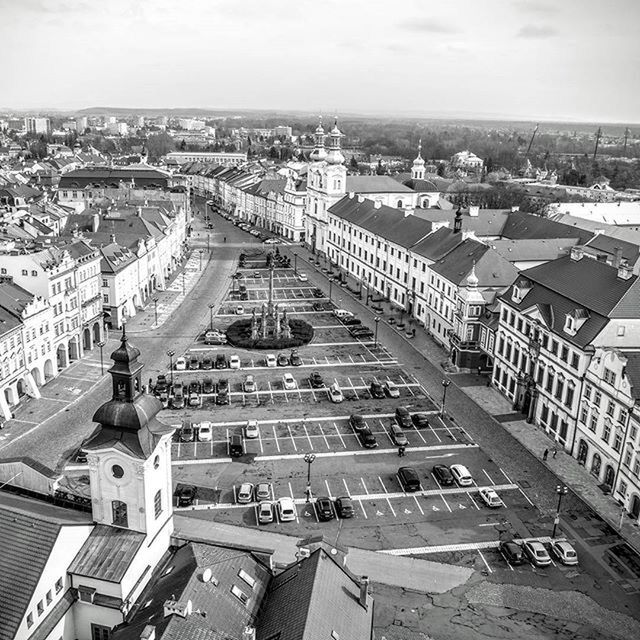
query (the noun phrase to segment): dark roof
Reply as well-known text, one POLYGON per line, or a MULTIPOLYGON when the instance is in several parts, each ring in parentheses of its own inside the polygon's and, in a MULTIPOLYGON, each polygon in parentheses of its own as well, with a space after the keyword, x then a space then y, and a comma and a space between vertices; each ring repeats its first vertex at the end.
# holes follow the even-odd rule
POLYGON ((0 640, 13 640, 25 614, 28 606, 63 525, 68 524, 78 524, 86 521, 86 516, 82 513, 82 520, 73 518, 63 509, 16 496, 0 493, 0 547, 3 551, 0 556, 0 640))
POLYGON ((85 168, 69 172, 61 176, 58 188, 59 190, 70 189, 82 189, 91 185, 99 187, 118 187, 120 182, 129 183, 133 181, 136 187, 149 187, 156 186, 160 188, 168 187, 169 175, 155 169, 115 168, 94 167, 96 168, 85 168))
POLYGON ((240 640, 245 626, 253 625, 271 577, 270 571, 250 552, 194 542, 190 542, 177 549, 170 549, 160 563, 125 622, 113 632, 112 640, 138 640, 144 627, 149 624, 155 625, 157 640, 240 640), (169 599, 185 604, 190 600, 192 604, 192 613, 184 618, 178 615, 164 616, 164 604, 169 599), (234 585, 249 597, 245 606, 230 590, 234 585), (241 570, 256 581, 253 588, 239 576, 241 570), (204 581, 205 570, 210 570, 210 580, 204 581))
POLYGON ((567 225, 551 220, 551 219, 520 211, 515 211, 510 213, 502 231, 502 237, 509 239, 531 239, 554 238, 578 238, 580 244, 584 244, 593 237, 592 233, 567 225))
MULTIPOLYGON (((460 210, 462 222, 462 229, 466 231, 472 231, 479 236, 501 236, 506 223, 510 214, 510 210, 498 209, 478 209, 478 215, 470 215, 469 209, 460 210)), ((416 209, 416 214, 422 218, 434 222, 441 222, 446 221, 453 228, 457 211, 455 210, 444 210, 440 208, 432 207, 434 208, 416 209)))
POLYGON ((457 233, 447 227, 441 227, 423 239, 412 247, 412 252, 422 256, 427 259, 435 262, 443 257, 463 241, 463 237, 461 233, 457 233))
POLYGON ((545 261, 554 260, 565 255, 569 254, 572 247, 578 243, 578 238, 548 238, 544 239, 506 239, 490 240, 489 245, 501 255, 510 262, 527 261, 545 261))
POLYGON ((640 256, 640 247, 636 244, 617 238, 601 234, 597 234, 590 240, 585 245, 587 251, 594 248, 597 252, 605 253, 612 257, 616 255, 616 249, 621 250, 621 257, 626 260, 629 264, 634 265, 640 256))
POLYGON ((69 572, 86 577, 117 583, 121 581, 138 551, 145 538, 145 534, 136 531, 104 525, 96 525, 69 567, 69 572))
POLYGON ((24 288, 12 281, 6 280, 0 282, 0 306, 13 313, 16 317, 20 317, 24 309, 33 302, 35 296, 24 288))
POLYGON ((402 181, 404 185, 416 192, 425 193, 431 193, 440 192, 440 190, 435 183, 429 180, 420 179, 416 179, 410 178, 410 179, 402 181))
POLYGON ((399 183, 390 176, 377 175, 371 176, 347 176, 346 181, 346 193, 411 193, 414 191, 406 186, 399 183))
POLYGON ((626 374, 629 379, 631 388, 630 393, 633 398, 637 400, 640 399, 640 353, 627 351, 622 351, 623 354, 627 361, 625 368, 626 374))
POLYGON ((5 309, 0 306, 0 336, 11 333, 20 327, 22 323, 18 318, 9 311, 5 309))
POLYGON ((360 587, 356 580, 323 549, 318 549, 307 558, 290 567, 272 579, 257 625, 257 640, 310 640, 338 638, 342 640, 369 640, 372 632, 373 612, 373 602, 368 595, 366 608, 359 603, 360 587))

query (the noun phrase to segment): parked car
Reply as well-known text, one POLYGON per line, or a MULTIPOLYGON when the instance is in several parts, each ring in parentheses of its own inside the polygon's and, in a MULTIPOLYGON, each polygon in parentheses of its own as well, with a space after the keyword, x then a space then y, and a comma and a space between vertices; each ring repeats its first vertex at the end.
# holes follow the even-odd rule
POLYGON ((520 565, 527 561, 521 545, 513 541, 502 541, 499 546, 499 551, 508 563, 514 565, 520 565))
POLYGON ((212 439, 212 435, 213 435, 211 423, 206 421, 199 424, 198 430, 198 440, 202 442, 210 442, 212 439))
POLYGON ((277 359, 275 355, 273 354, 267 354, 265 358, 265 362, 267 367, 276 367, 277 365, 277 359))
POLYGON ((289 497, 282 497, 277 501, 278 512, 279 518, 281 522, 294 521, 296 518, 297 513, 294 501, 289 497))
POLYGON ((224 405, 229 404, 229 384, 227 379, 221 378, 218 382, 216 390, 216 404, 220 405, 224 405))
POLYGON ((300 272, 298 275, 298 280, 301 282, 306 282, 308 281, 308 277, 307 276, 304 272, 300 272))
POLYGON ((573 546, 567 540, 554 540, 551 544, 551 553, 563 564, 569 566, 573 566, 578 564, 578 556, 573 546))
POLYGON ((185 422, 182 426, 180 432, 180 440, 183 442, 192 442, 195 437, 195 433, 191 422, 185 422))
POLYGON ((354 314, 344 309, 335 309, 333 312, 334 316, 338 318, 338 319, 342 319, 346 317, 352 317, 355 315, 354 314))
POLYGON ((163 408, 168 408, 169 404, 169 396, 167 391, 164 391, 160 393, 158 397, 161 403, 163 408))
POLYGON ((191 407, 197 407, 201 406, 202 402, 200 394, 195 392, 189 394, 188 405, 191 407))
POLYGON ((265 500, 269 500, 271 497, 271 490, 270 483, 262 482, 255 485, 255 499, 259 502, 265 500))
POLYGON ((210 394, 214 392, 214 383, 212 378, 204 378, 202 386, 202 393, 206 394, 210 394))
POLYGON ((398 479, 404 491, 409 492, 419 491, 421 487, 419 476, 417 472, 412 467, 404 466, 398 469, 398 479))
POLYGON ((341 318, 342 323, 347 326, 359 326, 362 324, 361 320, 357 318, 354 316, 344 316, 346 317, 341 318))
POLYGON ((318 298, 322 298, 326 296, 325 295, 323 291, 317 288, 315 288, 312 293, 314 297, 318 298))
POLYGON ((337 384, 338 383, 332 383, 328 389, 329 400, 334 403, 339 403, 343 401, 344 397, 341 390, 337 384))
POLYGON ((311 373, 309 377, 310 386, 313 388, 321 388, 325 386, 325 384, 321 374, 317 371, 311 373))
POLYGON ((488 507, 495 508, 503 506, 503 503, 496 491, 490 488, 484 488, 479 491, 480 498, 488 507))
POLYGON ((189 369, 194 370, 199 369, 200 367, 200 363, 199 359, 197 355, 191 355, 189 361, 189 369))
POLYGON ((201 389, 201 385, 199 381, 195 380, 190 380, 188 388, 188 392, 189 394, 194 393, 199 393, 201 389))
POLYGON ((395 444, 399 446, 408 446, 408 440, 406 435, 401 427, 396 423, 392 422, 390 425, 391 436, 395 444))
POLYGON ((301 366, 302 364, 302 359, 301 359, 297 350, 293 350, 290 355, 289 361, 292 366, 301 366))
POLYGON ((171 399, 171 407, 178 410, 185 408, 185 398, 183 393, 174 394, 174 395, 171 399))
POLYGON ((245 313, 244 308, 242 305, 237 305, 235 311, 236 314, 238 315, 242 315, 245 313))
POLYGON ((430 425, 427 414, 422 412, 412 414, 411 419, 413 424, 417 429, 428 428, 430 425))
POLYGON ((380 399, 385 397, 384 390, 382 384, 378 380, 374 379, 370 385, 370 392, 373 398, 380 399))
POLYGON ((218 354, 216 355, 215 364, 215 368, 218 369, 222 369, 227 368, 228 365, 226 357, 224 354, 218 354))
POLYGON ((178 485, 174 494, 176 498, 178 507, 191 506, 195 500, 197 496, 197 488, 192 485, 178 485))
POLYGON ((352 414, 349 419, 349 423, 352 428, 356 431, 360 431, 368 427, 363 416, 359 414, 352 414))
POLYGON ((82 449, 79 449, 76 453, 75 457, 75 461, 78 463, 84 464, 88 462, 88 456, 87 452, 82 449))
POLYGON ((228 365, 230 369, 238 369, 241 367, 241 363, 240 359, 238 355, 233 354, 229 358, 228 365))
POLYGON ((277 365, 280 366, 288 366, 289 364, 289 360, 287 356, 283 353, 279 353, 277 357, 277 365))
POLYGON ((274 521, 274 511, 273 504, 268 501, 261 501, 258 506, 258 520, 259 524, 266 524, 270 523, 274 521))
POLYGON ((182 357, 178 357, 174 362, 174 366, 175 370, 180 371, 182 371, 187 369, 187 362, 186 358, 182 357))
POLYGON ((403 428, 412 428, 413 422, 412 424, 411 415, 407 408, 403 406, 400 406, 395 408, 395 419, 398 425, 403 428))
POLYGON ((352 336, 356 338, 369 338, 374 336, 373 330, 361 325, 349 326, 349 331, 352 336))
POLYGON ((529 540, 523 542, 523 549, 525 554, 533 565, 541 567, 551 565, 551 559, 544 545, 539 540, 529 540))
POLYGON ((248 439, 253 439, 258 438, 259 434, 259 428, 257 420, 248 420, 245 426, 245 437, 248 439))
POLYGON ((253 276, 255 278, 261 278, 261 274, 260 271, 254 271, 253 276))
POLYGON ((439 484, 445 486, 449 486, 454 484, 454 478, 451 472, 447 466, 438 464, 432 468, 432 472, 434 476, 439 484))
POLYGON ((213 362, 211 357, 209 356, 205 356, 202 361, 201 364, 201 368, 204 370, 211 370, 213 367, 213 362))
POLYGON ((245 377, 243 384, 243 389, 245 393, 253 393, 257 391, 257 388, 254 377, 254 376, 250 374, 245 377))
POLYGON ((363 447, 368 448, 374 448, 378 446, 377 440, 371 430, 368 427, 357 432, 361 443, 363 447))
POLYGON ((337 513, 340 518, 350 518, 354 516, 354 510, 353 503, 350 497, 345 496, 337 497, 335 504, 337 513))
POLYGON ((206 345, 221 345, 226 343, 226 337, 224 334, 220 334, 211 332, 207 332, 205 335, 205 339, 204 341, 206 345))
POLYGON ((252 483, 242 483, 237 493, 236 498, 236 502, 240 504, 250 503, 252 501, 254 493, 254 488, 252 483))
POLYGON ((285 373, 283 377, 283 386, 285 390, 295 390, 297 387, 297 383, 295 379, 291 373, 285 373))
POLYGON ((316 499, 315 506, 319 521, 327 521, 332 520, 335 516, 332 502, 330 498, 325 496, 321 496, 316 499))
POLYGON ((470 473, 467 468, 463 465, 459 464, 455 464, 450 466, 450 470, 455 480, 459 486, 473 486, 473 479, 470 473))
POLYGON ((164 374, 159 374, 157 377, 154 389, 155 392, 159 394, 168 390, 169 384, 167 379, 164 374))
POLYGON ((400 392, 398 387, 392 380, 387 380, 384 384, 384 389, 387 395, 391 398, 396 398, 400 397, 400 392))

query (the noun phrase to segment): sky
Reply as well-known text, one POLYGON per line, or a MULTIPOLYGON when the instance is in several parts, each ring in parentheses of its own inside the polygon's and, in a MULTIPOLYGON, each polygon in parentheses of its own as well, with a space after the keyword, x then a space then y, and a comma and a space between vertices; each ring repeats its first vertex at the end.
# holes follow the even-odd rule
POLYGON ((640 0, 0 0, 1 86, 0 107, 77 109, 94 106, 153 108, 273 109, 333 113, 370 113, 390 115, 474 117, 605 122, 640 122, 640 0))

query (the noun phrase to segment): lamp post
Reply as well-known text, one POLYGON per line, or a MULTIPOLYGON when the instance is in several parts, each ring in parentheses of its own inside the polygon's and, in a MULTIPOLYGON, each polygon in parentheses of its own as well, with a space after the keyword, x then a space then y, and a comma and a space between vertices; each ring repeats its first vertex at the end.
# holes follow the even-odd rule
POLYGON ((446 396, 447 388, 451 385, 451 381, 447 379, 443 379, 441 382, 443 388, 443 392, 441 408, 441 413, 440 415, 444 417, 445 413, 445 408, 446 396))
POLYGON ((551 536, 553 538, 555 538, 557 526, 559 524, 560 516, 560 512, 561 504, 563 496, 567 494, 568 490, 566 486, 557 485, 556 490, 557 495, 558 493, 558 501, 557 506, 556 515, 554 519, 554 524, 551 536))
POLYGON ((211 303, 207 306, 209 306, 210 314, 210 330, 213 330, 213 309, 215 305, 212 303, 211 303))
POLYGON ((103 353, 103 348, 106 344, 105 341, 100 341, 96 343, 100 350, 101 373, 101 376, 105 375, 104 374, 103 353))
POLYGON ((202 257, 204 250, 202 249, 199 250, 200 262, 199 270, 201 271, 202 269, 202 257))
POLYGON ((186 298, 185 287, 185 273, 183 269, 182 276, 182 288, 183 296, 185 296, 186 298))
POLYGON ((211 235, 208 231, 207 233, 207 251, 210 252, 210 235, 211 235))
POLYGON ((374 345, 377 349, 378 343, 378 325, 380 321, 380 317, 376 316, 374 319, 375 325, 375 332, 374 345))
POLYGON ((157 296, 153 298, 154 306, 155 320, 155 324, 157 327, 158 323, 158 319, 157 308, 158 298, 157 296))
POLYGON ((332 299, 332 288, 333 278, 329 278, 329 300, 331 303, 332 299))
POLYGON ((304 455, 304 460, 307 464, 308 470, 307 476, 306 499, 306 503, 310 502, 311 490, 311 465, 316 458, 316 454, 308 453, 304 455))
POLYGON ((173 371, 173 357, 176 353, 172 350, 168 350, 167 353, 170 359, 170 373, 171 385, 173 386, 174 382, 173 371))
POLYGON ((297 253, 294 252, 293 254, 294 258, 294 275, 298 276, 297 275, 297 253))

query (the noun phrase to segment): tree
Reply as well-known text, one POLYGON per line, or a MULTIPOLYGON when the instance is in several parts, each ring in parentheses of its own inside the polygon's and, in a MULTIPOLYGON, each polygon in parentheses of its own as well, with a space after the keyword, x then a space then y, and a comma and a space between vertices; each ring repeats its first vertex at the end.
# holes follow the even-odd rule
POLYGON ((186 150, 186 143, 184 139, 183 139, 180 144, 180 150, 182 151, 186 150))
POLYGON ((445 163, 440 163, 437 168, 437 175, 441 177, 444 177, 446 168, 444 164, 445 163))
POLYGON ((149 135, 145 144, 150 160, 155 161, 170 152, 174 149, 174 143, 172 138, 165 132, 161 132, 161 133, 149 135))
POLYGON ((350 160, 350 166, 352 170, 358 171, 359 167, 358 163, 355 157, 356 156, 352 156, 350 160))

